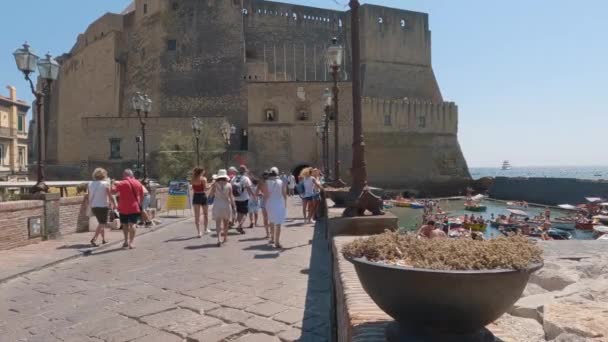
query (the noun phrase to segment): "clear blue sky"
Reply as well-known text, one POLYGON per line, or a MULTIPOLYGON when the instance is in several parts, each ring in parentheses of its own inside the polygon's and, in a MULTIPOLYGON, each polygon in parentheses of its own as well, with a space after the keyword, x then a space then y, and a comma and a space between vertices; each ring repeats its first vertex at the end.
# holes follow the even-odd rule
MULTIPOLYGON (((429 13, 433 35, 433 57, 434 69, 445 99, 456 102, 460 109, 460 142, 469 166, 499 166, 503 159, 509 159, 514 166, 545 165, 607 165, 604 154, 608 124, 608 47, 606 36, 608 32, 608 1, 602 0, 522 0, 500 1, 476 0, 371 0, 361 2, 384 5, 429 13)), ((27 39, 40 55, 49 51, 54 55, 68 51, 75 41, 77 34, 85 30, 88 24, 107 11, 119 12, 128 4, 129 0, 21 0, 8 2, 3 7, 9 15, 3 18, 4 31, 0 39, 0 83, 16 85, 22 98, 31 100, 24 81, 14 65, 11 53, 27 39)), ((340 9, 346 9, 347 0, 285 0, 287 2, 340 9)), ((3 85, 0 93, 7 94, 3 85)))

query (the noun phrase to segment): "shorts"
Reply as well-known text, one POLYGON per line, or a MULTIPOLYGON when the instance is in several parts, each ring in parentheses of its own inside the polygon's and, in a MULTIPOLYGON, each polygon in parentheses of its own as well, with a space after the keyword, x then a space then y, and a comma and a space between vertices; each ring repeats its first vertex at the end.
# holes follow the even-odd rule
POLYGON ((316 194, 308 197, 304 197, 303 200, 306 201, 319 201, 320 199, 320 195, 318 194, 316 194))
POLYGON ((118 216, 120 216, 120 223, 124 225, 127 224, 137 224, 139 220, 140 216, 140 214, 139 213, 133 214, 122 214, 122 213, 118 216))
POLYGON ((257 213, 260 209, 260 205, 258 200, 250 200, 249 199, 248 208, 249 213, 257 213))
POLYGON ((208 199, 206 193, 202 192, 200 193, 194 193, 193 195, 192 204, 195 205, 200 205, 204 206, 208 205, 208 199))
POLYGON ((142 210, 148 210, 149 206, 150 206, 151 198, 150 194, 149 193, 145 195, 144 195, 142 203, 142 210))
POLYGON ((105 207, 94 207, 96 208, 91 208, 91 210, 93 214, 96 218, 99 224, 107 224, 108 222, 108 218, 109 208, 105 207))
POLYGON ((236 212, 239 214, 248 214, 249 210, 248 205, 249 200, 244 200, 246 201, 235 201, 236 205, 236 212))

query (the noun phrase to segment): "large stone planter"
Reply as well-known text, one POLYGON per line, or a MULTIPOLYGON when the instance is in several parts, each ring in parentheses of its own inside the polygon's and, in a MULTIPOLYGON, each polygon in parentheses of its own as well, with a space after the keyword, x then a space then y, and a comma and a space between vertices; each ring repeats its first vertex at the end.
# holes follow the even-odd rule
POLYGON ((339 189, 331 188, 327 188, 323 190, 326 193, 327 197, 331 199, 334 202, 335 206, 333 207, 341 208, 345 207, 348 199, 349 193, 349 188, 343 188, 339 189))
POLYGON ((397 322, 387 327, 387 340, 392 341, 476 341, 493 340, 483 328, 497 319, 507 311, 521 296, 531 273, 541 268, 543 264, 537 264, 525 270, 452 271, 442 271, 407 268, 370 262, 364 259, 348 259, 353 263, 362 286, 375 303, 397 322))

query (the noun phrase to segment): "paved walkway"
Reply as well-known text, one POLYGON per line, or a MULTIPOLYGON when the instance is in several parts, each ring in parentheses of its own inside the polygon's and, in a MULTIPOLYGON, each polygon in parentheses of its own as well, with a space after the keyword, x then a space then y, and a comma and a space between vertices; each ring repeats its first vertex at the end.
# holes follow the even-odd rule
POLYGON ((19 277, 0 285, 0 336, 2 341, 79 341, 144 341, 148 342, 197 341, 328 341, 330 302, 329 254, 322 224, 315 227, 302 224, 300 200, 289 200, 289 221, 282 237, 283 250, 277 251, 266 244, 263 228, 248 230, 246 235, 231 235, 229 243, 222 248, 215 247, 214 236, 205 236, 202 240, 194 237, 193 221, 180 222, 136 239, 136 250, 124 250, 116 247, 97 252, 88 257, 75 259, 19 277))
MULTIPOLYGON (((93 235, 93 232, 69 234, 55 240, 51 240, 12 249, 0 251, 0 258, 1 262, 0 273, 0 283, 30 272, 38 270, 69 259, 79 257, 91 249, 89 242, 93 235)), ((103 250, 121 244, 124 238, 121 230, 106 230, 106 239, 109 243, 98 249, 103 250)), ((161 217, 161 224, 155 226, 151 228, 138 228, 138 234, 142 235, 176 222, 183 220, 183 218, 161 217)), ((96 242, 101 243, 101 238, 96 242)))

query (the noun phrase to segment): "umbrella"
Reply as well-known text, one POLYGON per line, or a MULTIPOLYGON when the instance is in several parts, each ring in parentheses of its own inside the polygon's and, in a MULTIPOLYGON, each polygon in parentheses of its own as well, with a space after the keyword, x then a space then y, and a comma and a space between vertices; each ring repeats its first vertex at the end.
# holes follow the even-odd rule
POLYGON ((513 214, 518 216, 522 216, 526 217, 529 216, 528 213, 525 212, 521 210, 515 209, 507 209, 509 212, 513 214))
POLYGON ((574 206, 569 204, 560 204, 562 205, 558 205, 558 207, 563 209, 570 210, 574 210, 578 209, 574 206))

